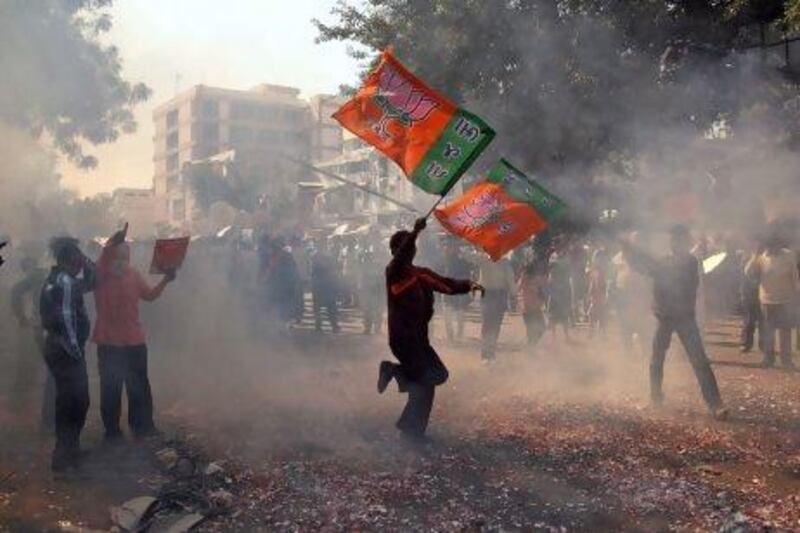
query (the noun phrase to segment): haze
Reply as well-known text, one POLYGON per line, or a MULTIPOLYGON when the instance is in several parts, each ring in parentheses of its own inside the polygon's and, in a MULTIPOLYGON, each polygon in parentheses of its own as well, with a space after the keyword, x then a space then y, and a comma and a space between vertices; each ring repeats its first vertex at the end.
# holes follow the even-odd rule
POLYGON ((289 4, 278 0, 237 0, 227 3, 211 0, 118 0, 113 7, 114 26, 108 36, 108 40, 120 48, 124 62, 124 74, 128 79, 145 82, 154 90, 151 99, 136 110, 139 130, 108 146, 92 147, 90 151, 100 159, 97 169, 88 172, 77 169, 63 160, 61 166, 65 186, 77 190, 83 197, 111 191, 119 187, 149 187, 152 182, 152 109, 170 98, 177 92, 198 84, 244 89, 264 82, 294 86, 302 90, 304 95, 337 91, 340 84, 355 81, 358 63, 347 56, 345 45, 337 43, 314 44, 316 30, 311 22, 312 17, 326 18, 335 0, 295 0, 289 4))

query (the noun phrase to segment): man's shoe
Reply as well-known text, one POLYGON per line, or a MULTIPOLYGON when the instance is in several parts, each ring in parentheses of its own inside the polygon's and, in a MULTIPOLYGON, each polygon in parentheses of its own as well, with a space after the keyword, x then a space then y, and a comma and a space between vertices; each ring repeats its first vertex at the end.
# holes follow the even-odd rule
POLYGON ((377 387, 378 392, 381 394, 384 392, 393 378, 395 373, 395 365, 388 361, 382 361, 379 366, 379 375, 377 387))
POLYGON ((104 441, 107 443, 116 443, 124 439, 123 433, 119 429, 114 431, 106 431, 104 434, 104 441))
POLYGON ((728 409, 724 406, 719 406, 711 409, 711 415, 715 420, 719 421, 723 421, 727 420, 729 413, 728 409))
POLYGON ((81 450, 73 450, 69 451, 60 451, 53 454, 51 465, 51 469, 54 474, 62 474, 75 471, 79 467, 80 463, 86 456, 86 452, 82 452, 81 450))
POLYGON ((783 369, 789 371, 796 371, 797 369, 796 365, 790 360, 783 360, 782 365, 783 369))
POLYGON ((760 363, 760 367, 763 368, 767 369, 768 368, 772 368, 774 365, 774 361, 768 360, 764 360, 760 363))

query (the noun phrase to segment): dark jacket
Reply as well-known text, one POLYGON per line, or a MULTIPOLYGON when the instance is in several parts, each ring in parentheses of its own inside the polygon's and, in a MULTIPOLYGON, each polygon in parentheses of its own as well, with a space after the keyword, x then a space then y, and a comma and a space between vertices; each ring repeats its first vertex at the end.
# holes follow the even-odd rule
POLYGON ((449 295, 469 293, 471 286, 470 280, 455 280, 441 276, 429 269, 413 266, 409 258, 400 252, 386 267, 386 284, 388 307, 388 330, 390 347, 401 365, 405 376, 409 379, 432 385, 442 384, 447 378, 447 370, 429 343, 428 326, 433 315, 434 305, 434 291, 449 295))
POLYGON ((89 337, 91 325, 85 307, 83 295, 87 292, 93 290, 96 278, 93 265, 88 265, 84 269, 82 278, 75 278, 59 267, 53 267, 46 279, 40 294, 39 309, 42 326, 47 333, 48 340, 57 342, 71 356, 77 359, 83 358, 85 345, 89 337))
POLYGON ((656 317, 663 320, 695 319, 697 294, 699 283, 699 264, 697 259, 690 254, 680 257, 671 255, 656 259, 636 249, 628 248, 625 252, 626 258, 634 269, 653 279, 653 311, 656 317))

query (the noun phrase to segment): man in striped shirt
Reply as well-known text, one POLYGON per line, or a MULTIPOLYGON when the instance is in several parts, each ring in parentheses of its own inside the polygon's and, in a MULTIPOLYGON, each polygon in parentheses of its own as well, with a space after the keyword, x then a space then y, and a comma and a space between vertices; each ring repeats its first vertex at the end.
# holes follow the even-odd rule
POLYGON ((77 240, 69 238, 56 238, 51 243, 51 249, 56 261, 42 288, 39 307, 42 325, 46 333, 44 355, 47 366, 54 379, 56 392, 55 420, 56 442, 51 465, 53 471, 60 472, 78 466, 80 447, 80 434, 84 426, 89 405, 89 394, 85 355, 85 345, 89 336, 90 324, 82 296, 93 289, 95 281, 94 266, 79 249, 77 240))

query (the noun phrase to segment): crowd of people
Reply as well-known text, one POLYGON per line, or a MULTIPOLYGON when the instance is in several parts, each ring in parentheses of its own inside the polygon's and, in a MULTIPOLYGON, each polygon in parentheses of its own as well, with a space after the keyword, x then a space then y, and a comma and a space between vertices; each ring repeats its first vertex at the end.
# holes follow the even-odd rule
MULTIPOLYGON (((619 237, 563 236, 545 246, 533 241, 496 262, 454 238, 424 230, 425 225, 418 222, 413 231, 389 235, 388 228, 373 227, 357 235, 302 236, 264 233, 255 239, 243 232, 194 242, 185 281, 196 285, 191 263, 212 262, 224 271, 225 291, 232 295, 259 334, 291 338, 293 329, 310 322, 316 331, 342 332, 340 309, 359 319, 364 335, 378 334, 387 323, 390 347, 399 362, 381 365, 379 391, 394 379, 410 399, 398 426, 405 432, 424 435, 435 388, 447 379, 447 370, 431 346, 430 321, 436 308, 440 311, 447 341, 458 343, 464 338, 467 320, 480 321, 479 356, 488 366, 497 359, 503 324, 521 319, 531 355, 548 330, 556 341, 573 342, 578 331, 586 339, 611 338, 612 322, 621 353, 650 357, 651 403, 662 404, 663 364, 674 333, 678 337, 695 372, 706 404, 716 418, 727 414, 703 343, 702 324, 710 317, 742 317, 742 352, 761 349, 763 366, 772 367, 779 353, 782 367, 792 369, 793 330, 800 349, 800 269, 792 232, 771 228, 759 239, 733 235, 695 236, 684 226, 673 227, 666 242, 635 232, 619 237)), ((10 288, 11 309, 19 329, 25 333, 48 367, 41 412, 42 430, 55 432, 56 442, 52 465, 57 472, 72 468, 79 462, 79 438, 89 405, 85 352, 90 339, 97 345, 101 416, 108 442, 119 440, 122 391, 128 397, 128 425, 135 438, 157 433, 147 367, 148 353, 145 331, 139 319, 139 302, 156 300, 176 275, 171 271, 152 287, 130 263, 132 250, 150 246, 126 242, 126 226, 100 246, 92 242, 84 253, 75 239, 55 238, 50 246, 54 264, 48 273, 32 255, 19 260, 17 281, 10 288), (94 313, 86 312, 85 293, 93 293, 94 313)), ((13 397, 23 397, 38 360, 20 353, 13 397)))

